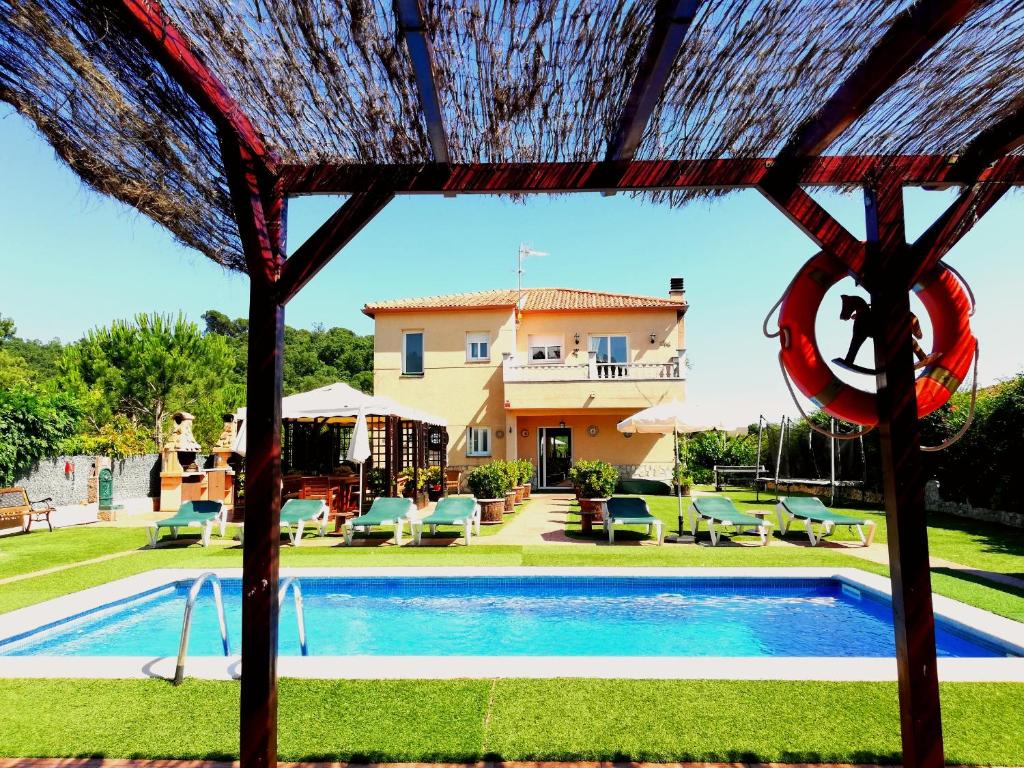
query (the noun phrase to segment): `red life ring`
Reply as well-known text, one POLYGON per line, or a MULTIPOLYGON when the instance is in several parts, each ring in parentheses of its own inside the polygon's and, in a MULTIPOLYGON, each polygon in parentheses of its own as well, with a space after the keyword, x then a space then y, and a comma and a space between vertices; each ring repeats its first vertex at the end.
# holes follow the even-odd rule
MULTIPOLYGON (((834 374, 819 350, 815 336, 815 322, 822 300, 830 288, 850 273, 846 265, 822 251, 806 263, 794 279, 781 305, 779 323, 782 347, 780 358, 786 370, 801 392, 820 408, 839 419, 866 426, 874 426, 878 420, 874 394, 859 389, 842 381, 834 374)), ((932 326, 934 363, 924 366, 916 381, 918 417, 923 417, 946 403, 964 379, 974 357, 977 343, 969 325, 972 303, 964 286, 949 268, 941 264, 913 288, 928 312, 932 326)))

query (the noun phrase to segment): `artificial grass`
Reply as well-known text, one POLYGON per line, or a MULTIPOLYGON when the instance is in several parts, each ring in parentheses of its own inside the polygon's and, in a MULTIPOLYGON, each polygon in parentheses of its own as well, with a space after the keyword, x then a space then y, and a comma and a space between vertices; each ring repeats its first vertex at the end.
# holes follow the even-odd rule
POLYGON ((44 525, 41 529, 37 527, 28 534, 15 533, 0 537, 0 579, 92 559, 106 555, 141 548, 146 542, 146 532, 140 528, 80 527, 59 528, 50 533, 44 525))
MULTIPOLYGON (((793 681, 519 680, 328 681, 284 679, 280 681, 279 754, 282 760, 394 761, 563 760, 894 763, 900 759, 896 683, 849 683, 793 681)), ((162 681, 112 680, 9 680, 0 689, 0 756, 220 759, 237 759, 238 683, 189 680, 178 689, 162 681)), ((1024 707, 1024 684, 956 684, 941 685, 947 762, 960 764, 1024 765, 1024 707)))

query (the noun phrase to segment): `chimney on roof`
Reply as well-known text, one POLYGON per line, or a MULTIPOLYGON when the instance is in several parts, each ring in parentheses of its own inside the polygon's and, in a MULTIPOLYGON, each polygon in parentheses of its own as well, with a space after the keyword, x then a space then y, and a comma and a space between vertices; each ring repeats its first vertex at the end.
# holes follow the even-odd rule
POLYGON ((684 278, 682 277, 670 277, 669 297, 674 298, 682 299, 685 297, 684 278))

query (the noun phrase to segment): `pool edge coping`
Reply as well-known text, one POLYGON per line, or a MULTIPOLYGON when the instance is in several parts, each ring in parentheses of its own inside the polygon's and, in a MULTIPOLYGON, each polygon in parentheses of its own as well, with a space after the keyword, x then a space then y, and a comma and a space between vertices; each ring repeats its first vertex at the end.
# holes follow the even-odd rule
MULTIPOLYGON (((371 679, 548 678, 802 680, 859 681, 896 681, 896 665, 893 657, 719 657, 509 656, 279 656, 278 673, 283 677, 314 679, 371 679)), ((891 586, 887 578, 851 567, 562 567, 498 566, 418 567, 351 567, 281 568, 281 576, 352 578, 379 577, 443 577, 576 576, 653 578, 679 577, 804 579, 831 578, 891 601, 891 586)), ((3 640, 96 608, 211 571, 221 578, 241 578, 241 568, 161 568, 130 576, 4 614, 3 640)), ((80 678, 107 679, 172 678, 176 659, 170 657, 0 656, 0 678, 80 678)), ((1024 624, 939 595, 932 595, 936 617, 956 627, 1024 655, 1024 624)), ((938 675, 943 682, 1024 682, 1024 657, 1008 658, 939 658, 938 675)), ((188 660, 188 676, 206 679, 235 680, 240 673, 240 657, 193 657, 188 660)))

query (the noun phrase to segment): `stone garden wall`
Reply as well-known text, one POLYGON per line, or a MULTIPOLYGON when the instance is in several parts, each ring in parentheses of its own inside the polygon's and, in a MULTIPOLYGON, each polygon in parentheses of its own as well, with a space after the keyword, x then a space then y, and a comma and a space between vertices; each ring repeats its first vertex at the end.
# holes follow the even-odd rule
POLYGON ((927 481, 925 501, 927 510, 945 513, 963 517, 1006 525, 1019 528, 1024 528, 1024 514, 1013 512, 1002 511, 973 506, 969 503, 965 503, 943 500, 940 493, 940 485, 937 479, 927 481))
MULTIPOLYGON (((31 499, 51 497, 55 505, 68 505, 88 503, 96 500, 95 479, 90 483, 93 465, 98 459, 94 456, 75 455, 49 458, 40 461, 26 477, 19 478, 15 485, 26 489, 31 499), (74 473, 64 472, 67 462, 74 465, 74 473)), ((137 498, 159 495, 159 454, 147 454, 110 462, 113 478, 115 499, 137 498)))

